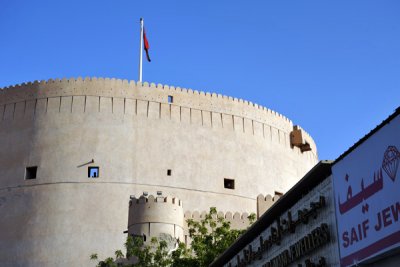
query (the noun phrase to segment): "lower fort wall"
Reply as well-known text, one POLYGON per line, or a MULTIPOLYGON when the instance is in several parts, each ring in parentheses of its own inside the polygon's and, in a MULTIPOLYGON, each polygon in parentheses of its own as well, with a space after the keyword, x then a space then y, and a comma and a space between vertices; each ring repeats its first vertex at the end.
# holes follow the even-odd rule
POLYGON ((101 183, 54 183, 34 186, 27 186, 0 190, 0 211, 2 215, 0 221, 1 226, 0 237, 0 254, 1 266, 7 267, 24 266, 92 266, 94 262, 89 260, 89 256, 94 253, 98 253, 99 258, 104 258, 114 255, 115 249, 122 249, 127 235, 122 233, 126 228, 128 217, 128 210, 127 197, 132 189, 132 185, 121 185, 101 183))

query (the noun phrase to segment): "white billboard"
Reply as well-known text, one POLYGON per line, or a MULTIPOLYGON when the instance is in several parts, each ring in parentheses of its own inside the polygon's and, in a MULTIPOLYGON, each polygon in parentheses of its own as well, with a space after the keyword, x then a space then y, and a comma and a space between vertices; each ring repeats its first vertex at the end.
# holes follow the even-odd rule
POLYGON ((335 164, 332 169, 334 184, 335 206, 338 230, 338 238, 341 266, 350 266, 400 246, 400 175, 398 171, 400 159, 400 115, 386 123, 386 124, 342 159, 335 164))

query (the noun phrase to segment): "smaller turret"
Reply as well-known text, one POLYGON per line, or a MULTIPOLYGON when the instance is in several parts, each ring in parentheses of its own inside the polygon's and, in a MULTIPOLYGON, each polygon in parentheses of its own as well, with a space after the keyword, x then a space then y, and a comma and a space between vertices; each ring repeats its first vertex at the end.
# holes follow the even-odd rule
POLYGON ((128 233, 129 235, 138 236, 143 236, 144 241, 150 241, 153 236, 167 241, 168 242, 176 242, 176 240, 183 240, 184 232, 183 225, 184 227, 184 217, 182 203, 177 197, 162 196, 162 192, 158 190, 157 196, 149 195, 146 192, 138 198, 131 196, 129 204, 128 233))

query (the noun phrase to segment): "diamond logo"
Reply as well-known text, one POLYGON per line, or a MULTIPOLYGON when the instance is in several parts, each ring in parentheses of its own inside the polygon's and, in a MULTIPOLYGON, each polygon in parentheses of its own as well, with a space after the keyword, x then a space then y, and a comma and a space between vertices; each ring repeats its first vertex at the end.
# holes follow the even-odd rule
POLYGON ((396 178, 400 157, 400 153, 396 147, 394 146, 388 146, 384 154, 382 165, 382 167, 386 173, 393 181, 394 182, 396 178))

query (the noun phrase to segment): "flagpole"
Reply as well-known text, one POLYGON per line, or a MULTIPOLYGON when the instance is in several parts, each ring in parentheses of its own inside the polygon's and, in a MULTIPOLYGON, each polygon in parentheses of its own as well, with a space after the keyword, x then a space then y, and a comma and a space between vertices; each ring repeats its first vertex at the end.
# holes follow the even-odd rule
POLYGON ((141 28, 140 29, 140 51, 139 68, 139 82, 142 82, 142 63, 143 59, 142 55, 143 49, 143 33, 144 23, 142 18, 140 18, 140 24, 141 28))

